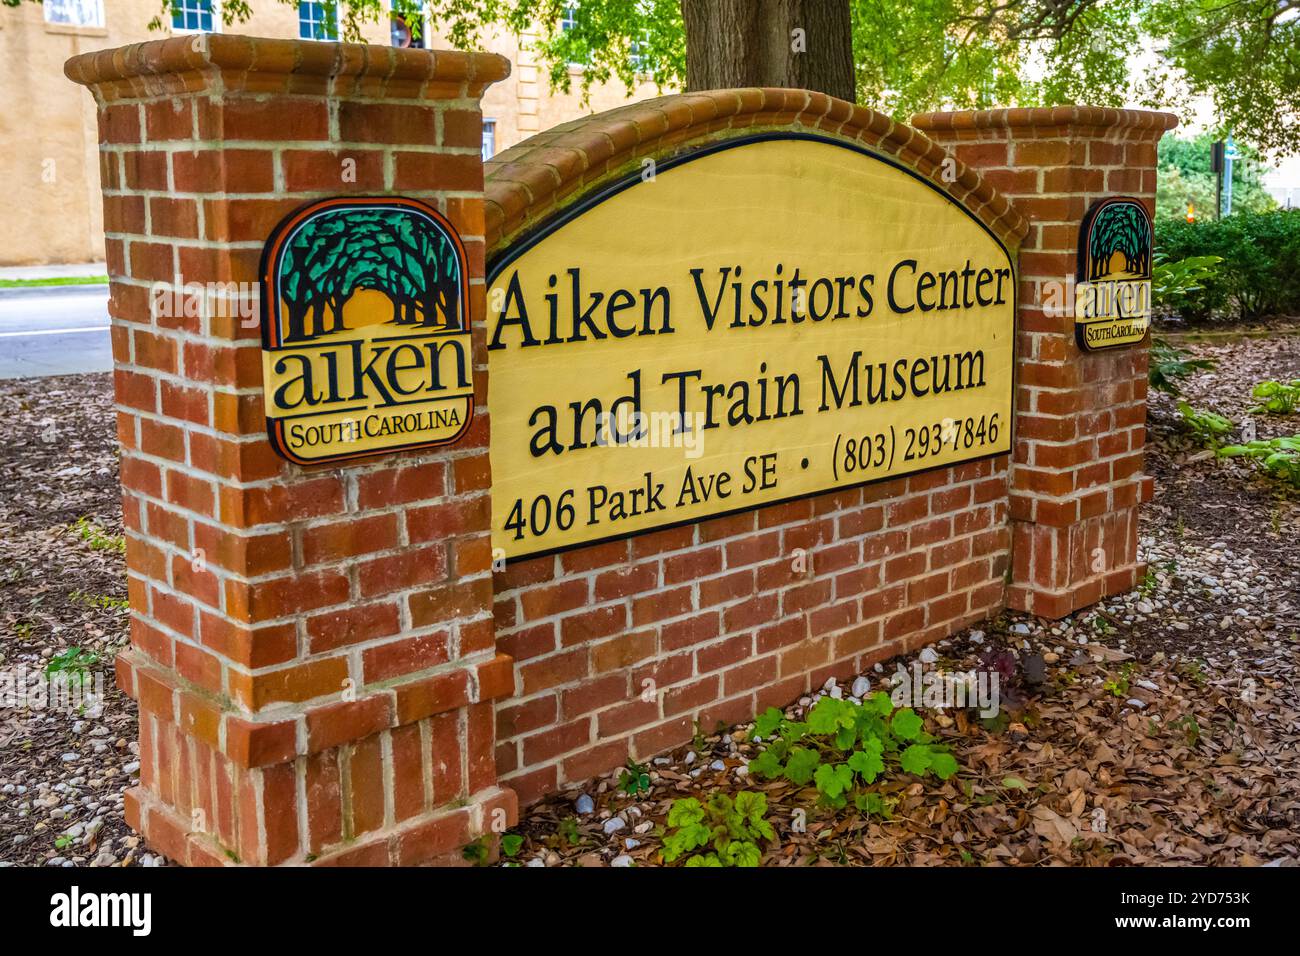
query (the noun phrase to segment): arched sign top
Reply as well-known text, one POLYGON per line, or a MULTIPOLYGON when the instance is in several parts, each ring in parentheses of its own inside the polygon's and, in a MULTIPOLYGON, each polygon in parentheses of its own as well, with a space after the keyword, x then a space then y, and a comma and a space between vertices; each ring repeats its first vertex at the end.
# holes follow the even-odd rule
POLYGON ((972 211, 1008 246, 1017 247, 1028 230, 1028 222, 990 183, 917 129, 897 122, 884 114, 809 90, 753 88, 710 91, 665 96, 632 104, 555 127, 499 154, 486 164, 486 237, 489 257, 584 197, 642 168, 647 158, 659 164, 732 138, 747 138, 757 132, 808 133, 862 147, 916 172, 972 211))
POLYGON ((986 220, 932 180, 897 160, 855 143, 813 132, 793 131, 768 131, 719 140, 640 168, 587 193, 579 200, 514 236, 508 244, 489 256, 488 267, 489 285, 499 272, 538 242, 584 213, 626 190, 641 184, 654 182, 658 176, 691 162, 695 162, 720 152, 769 141, 801 141, 821 144, 851 151, 871 160, 891 166, 932 191, 984 230, 1003 251, 1009 264, 1014 268, 1014 256, 1003 239, 986 220))
POLYGON ((724 140, 604 184, 501 249, 490 263, 486 315, 493 484, 493 545, 511 559, 533 556, 1005 453, 1010 450, 1016 277, 1013 253, 984 220, 914 169, 849 142, 808 133, 777 131, 724 140))

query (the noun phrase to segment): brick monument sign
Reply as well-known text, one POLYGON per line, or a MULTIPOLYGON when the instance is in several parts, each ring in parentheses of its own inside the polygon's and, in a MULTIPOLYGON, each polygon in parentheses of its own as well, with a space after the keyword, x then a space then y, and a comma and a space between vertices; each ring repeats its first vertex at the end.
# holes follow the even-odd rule
POLYGON ((690 741, 696 728, 732 724, 1013 607, 1056 619, 1137 582, 1137 507, 1151 492, 1143 470, 1150 237, 1157 143, 1172 115, 1081 107, 918 115, 910 126, 816 92, 747 88, 661 97, 562 125, 482 163, 480 96, 508 70, 499 56, 215 35, 165 40, 76 57, 65 68, 98 102, 132 628, 117 677, 140 706, 141 783, 128 793, 128 821, 176 863, 403 865, 459 860, 461 847, 513 825, 519 803, 690 741))

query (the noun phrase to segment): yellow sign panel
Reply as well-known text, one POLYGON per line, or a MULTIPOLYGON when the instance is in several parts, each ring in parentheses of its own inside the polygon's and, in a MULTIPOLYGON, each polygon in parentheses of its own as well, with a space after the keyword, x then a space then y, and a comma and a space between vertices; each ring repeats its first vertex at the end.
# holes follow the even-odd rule
POLYGON ((291 216, 274 232, 264 251, 261 287, 265 410, 270 441, 281 455, 302 465, 450 443, 469 427, 474 403, 470 333, 466 317, 468 286, 464 248, 453 227, 435 210, 415 200, 346 198, 317 201, 291 216))
POLYGON ((1079 246, 1079 272, 1075 290, 1076 339, 1081 348, 1091 351, 1137 344, 1146 337, 1151 315, 1152 225, 1146 207, 1137 199, 1117 197, 1100 201, 1090 209, 1081 227, 1079 246))
POLYGON ((932 184, 872 153, 811 136, 768 135, 703 150, 617 185, 510 249, 489 270, 488 321, 494 546, 512 558, 534 555, 1006 452, 1011 448, 1015 276, 1011 255, 980 221, 932 184))

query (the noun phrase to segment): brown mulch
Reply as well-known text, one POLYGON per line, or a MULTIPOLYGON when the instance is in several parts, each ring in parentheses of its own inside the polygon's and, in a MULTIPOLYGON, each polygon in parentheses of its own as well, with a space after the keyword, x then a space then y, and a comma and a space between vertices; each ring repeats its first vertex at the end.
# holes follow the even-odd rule
MULTIPOLYGON (((891 821, 817 810, 815 790, 750 779, 742 768, 759 750, 742 731, 701 737, 690 747, 649 763, 653 790, 638 799, 620 792, 617 772, 580 789, 551 796, 528 810, 517 832, 526 838, 513 861, 539 865, 656 865, 668 810, 675 798, 759 788, 767 794, 778 841, 766 849, 763 865, 1241 865, 1300 864, 1300 495, 1261 476, 1243 461, 1216 459, 1187 437, 1172 399, 1152 395, 1147 470, 1156 476, 1156 500, 1143 510, 1142 544, 1151 572, 1143 587, 1057 624, 1016 615, 982 626, 984 643, 973 648, 964 634, 940 645, 940 667, 956 672, 978 666, 978 653, 992 644, 1046 657, 1046 681, 1007 728, 990 732, 961 713, 927 712, 927 729, 949 744, 963 770, 947 784, 901 779, 882 788, 902 797, 891 821), (575 801, 582 792, 594 799, 594 812, 578 814, 575 801), (604 823, 616 815, 627 823, 607 836, 604 823), (799 811, 807 815, 803 833, 793 825, 799 811)), ((1300 378, 1300 334, 1181 345, 1191 354, 1219 362, 1184 383, 1188 401, 1240 421, 1253 403, 1249 391, 1260 380, 1300 378)), ((1290 419, 1256 417, 1259 438, 1300 432, 1300 415, 1290 419)), ((911 660, 893 660, 869 676, 873 690, 886 688, 890 672, 911 660)), ((800 717, 811 699, 786 711, 800 717)))
MULTIPOLYGON (((949 744, 963 769, 946 784, 903 778, 882 785, 899 800, 891 820, 818 810, 814 791, 750 778, 743 770, 759 750, 743 730, 700 735, 692 746, 649 762, 652 792, 635 798, 620 792, 615 773, 529 807, 516 831, 525 840, 512 861, 538 865, 655 865, 668 808, 676 797, 762 788, 778 838, 763 856, 765 865, 1015 865, 1256 864, 1300 859, 1300 755, 1296 688, 1300 649, 1300 500, 1241 464, 1208 458, 1183 435, 1171 402, 1153 395, 1148 468, 1157 478, 1157 499, 1144 510, 1142 536, 1152 573, 1142 588, 1060 623, 1009 616, 940 644, 938 668, 968 670, 990 646, 1043 657, 1047 679, 1008 720, 989 730, 963 712, 927 712, 927 728, 949 744), (577 814, 574 801, 583 791, 595 800, 593 813, 577 814), (616 815, 626 824, 607 836, 604 823, 616 815)), ((110 378, 99 375, 0 382, 0 415, 13 426, 1 453, 7 480, 0 497, 0 671, 37 668, 74 646, 99 654, 106 693, 98 716, 0 707, 0 864, 132 865, 157 863, 121 820, 121 793, 133 778, 136 706, 113 687, 110 656, 126 639, 120 520, 110 378)), ((1239 418, 1256 380, 1300 376, 1300 337, 1191 344, 1192 354, 1219 357, 1219 368, 1190 378, 1185 390, 1191 403, 1239 418)), ((885 689, 896 661, 867 673, 873 690, 885 689)), ((1259 420, 1260 437, 1283 432, 1291 423, 1259 420)), ((814 702, 809 697, 789 710, 795 715, 814 702)))
POLYGON ((0 381, 0 418, 10 426, 0 450, 5 480, 0 503, 0 668, 13 682, 23 678, 28 689, 54 657, 79 647, 87 664, 81 686, 91 693, 102 690, 102 701, 83 697, 68 709, 0 706, 0 862, 27 864, 107 864, 144 860, 143 848, 123 820, 122 795, 137 769, 136 705, 115 687, 111 658, 127 639, 126 588, 111 375, 102 374, 0 381))

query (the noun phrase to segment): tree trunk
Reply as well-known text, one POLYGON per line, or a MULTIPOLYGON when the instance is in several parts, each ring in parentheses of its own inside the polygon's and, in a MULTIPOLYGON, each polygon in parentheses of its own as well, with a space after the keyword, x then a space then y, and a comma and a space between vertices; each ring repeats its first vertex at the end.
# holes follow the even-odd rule
POLYGON ((288 329, 283 341, 301 341, 306 339, 305 321, 308 310, 306 304, 296 303, 290 303, 288 307, 288 329))
POLYGON ((849 0, 681 0, 687 43, 687 91, 753 86, 803 88, 826 93, 854 103, 856 99, 849 0))

